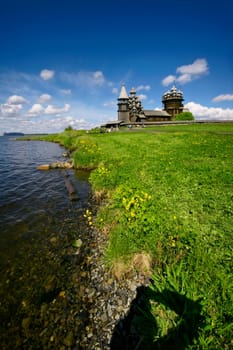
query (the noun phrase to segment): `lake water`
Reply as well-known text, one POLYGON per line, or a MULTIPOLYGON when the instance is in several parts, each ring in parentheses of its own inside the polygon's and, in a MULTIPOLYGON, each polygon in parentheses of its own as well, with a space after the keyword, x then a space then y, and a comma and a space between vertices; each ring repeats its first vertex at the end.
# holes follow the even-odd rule
MULTIPOLYGON (((62 338, 68 330, 75 327, 75 320, 69 321, 64 310, 64 295, 69 293, 68 289, 74 288, 74 283, 69 280, 76 268, 71 258, 72 254, 72 241, 80 237, 85 229, 85 223, 83 217, 83 210, 87 207, 90 196, 90 187, 87 180, 88 174, 69 170, 68 174, 76 189, 78 197, 77 201, 70 201, 65 184, 64 176, 61 170, 37 171, 37 165, 50 163, 62 159, 63 148, 54 143, 34 141, 20 141, 12 140, 6 137, 0 137, 0 280, 0 349, 41 349, 60 348, 63 343, 62 338), (62 328, 53 323, 58 318, 62 324, 62 328), (56 298, 59 299, 54 307, 56 298)), ((77 305, 66 300, 66 308, 76 308, 77 313, 77 305)))

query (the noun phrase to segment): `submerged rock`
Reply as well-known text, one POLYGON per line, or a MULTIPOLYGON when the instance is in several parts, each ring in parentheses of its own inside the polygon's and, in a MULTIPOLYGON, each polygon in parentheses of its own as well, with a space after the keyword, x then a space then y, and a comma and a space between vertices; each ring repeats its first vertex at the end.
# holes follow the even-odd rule
POLYGON ((50 164, 46 164, 40 165, 36 168, 39 170, 43 170, 56 169, 71 169, 75 166, 74 165, 72 160, 69 160, 64 162, 62 161, 54 162, 50 164))

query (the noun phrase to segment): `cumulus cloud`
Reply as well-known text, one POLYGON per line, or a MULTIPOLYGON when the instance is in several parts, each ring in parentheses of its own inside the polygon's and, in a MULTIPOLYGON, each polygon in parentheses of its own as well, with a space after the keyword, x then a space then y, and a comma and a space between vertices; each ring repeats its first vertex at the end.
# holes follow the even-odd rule
POLYGON ((41 104, 37 103, 38 104, 34 104, 28 112, 28 115, 31 116, 38 116, 44 113, 44 108, 41 104))
POLYGON ((138 95, 139 100, 142 100, 140 101, 145 100, 147 99, 147 96, 144 94, 139 94, 141 95, 138 95))
POLYGON ((27 100, 22 96, 18 95, 11 95, 13 96, 9 96, 5 104, 1 104, 0 107, 0 116, 3 118, 17 118, 20 116, 20 112, 23 108, 23 104, 27 104, 27 100))
POLYGON ((7 100, 7 104, 12 105, 21 105, 27 103, 27 101, 23 96, 17 95, 14 95, 10 96, 7 100))
MULTIPOLYGON (((94 125, 86 121, 85 119, 81 118, 75 118, 72 116, 62 116, 58 117, 51 118, 45 119, 26 119, 21 122, 20 127, 20 128, 16 130, 29 133, 43 133, 60 132, 70 125, 74 128, 77 129, 87 129, 93 127, 94 125)), ((9 124, 9 123, 5 126, 4 130, 15 131, 15 125, 14 127, 15 121, 14 124, 9 124)))
POLYGON ((42 104, 48 102, 50 99, 51 101, 52 96, 48 94, 44 94, 40 95, 40 96, 38 100, 39 101, 37 102, 42 104))
POLYGON ((40 76, 43 80, 48 80, 54 77, 55 73, 53 70, 43 69, 42 71, 41 69, 40 76))
POLYGON ((177 77, 173 75, 169 75, 162 80, 162 84, 163 86, 167 86, 175 82, 176 78, 177 77))
POLYGON ((183 65, 177 68, 176 71, 177 75, 169 75, 162 80, 162 84, 163 86, 167 86, 173 83, 185 84, 204 75, 208 73, 209 70, 207 60, 203 58, 198 58, 192 63, 187 65, 183 65))
POLYGON ((216 102, 229 101, 233 101, 233 94, 222 94, 220 95, 219 95, 213 98, 212 101, 212 102, 216 102))
POLYGON ((53 105, 48 105, 47 107, 43 107, 43 105, 39 103, 35 103, 27 113, 28 116, 32 116, 32 117, 44 115, 58 115, 69 112, 71 106, 69 104, 65 104, 64 107, 62 107, 60 108, 53 105))
POLYGON ((185 105, 185 108, 187 108, 191 111, 195 118, 195 119, 200 120, 204 119, 208 120, 233 120, 233 109, 226 108, 228 109, 220 108, 203 106, 203 105, 193 102, 190 102, 185 105))
POLYGON ((22 105, 14 105, 6 104, 2 104, 1 107, 1 111, 3 116, 7 116, 11 117, 12 116, 16 116, 17 113, 22 109, 22 105))
POLYGON ((0 105, 0 116, 3 117, 11 117, 9 118, 17 117, 22 108, 22 105, 20 104, 4 104, 0 105))
POLYGON ((192 64, 184 65, 177 68, 176 72, 182 74, 199 75, 205 74, 208 70, 208 65, 206 59, 196 59, 192 64))
POLYGON ((94 125, 88 122, 83 118, 76 118, 72 116, 64 116, 62 117, 58 117, 53 119, 41 121, 41 128, 43 131, 51 132, 51 128, 55 132, 60 132, 66 128, 66 127, 71 126, 75 129, 88 129, 94 126, 94 125))
POLYGON ((187 73, 186 73, 184 74, 183 74, 176 78, 175 81, 176 82, 180 84, 185 84, 191 81, 192 79, 192 75, 187 73))
POLYGON ((70 105, 68 104, 64 104, 66 105, 62 108, 57 107, 53 105, 49 105, 45 108, 44 112, 45 114, 56 115, 68 112, 70 109, 70 105))
POLYGON ((139 85, 136 89, 137 91, 146 90, 144 91, 149 91, 151 88, 151 86, 149 85, 139 85))

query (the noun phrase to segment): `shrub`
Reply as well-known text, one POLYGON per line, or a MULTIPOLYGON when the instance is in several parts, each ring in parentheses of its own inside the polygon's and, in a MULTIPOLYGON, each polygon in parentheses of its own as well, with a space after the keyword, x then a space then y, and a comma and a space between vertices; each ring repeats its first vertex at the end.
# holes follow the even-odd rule
POLYGON ((175 120, 178 121, 194 120, 194 117, 192 113, 190 112, 183 112, 175 116, 175 120))

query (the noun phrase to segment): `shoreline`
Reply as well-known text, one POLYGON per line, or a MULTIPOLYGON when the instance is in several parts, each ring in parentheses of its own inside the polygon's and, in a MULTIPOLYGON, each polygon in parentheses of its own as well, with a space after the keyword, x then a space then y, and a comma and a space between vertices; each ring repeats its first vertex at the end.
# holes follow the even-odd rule
MULTIPOLYGON (((106 236, 95 228, 91 228, 91 238, 93 241, 90 257, 87 253, 88 278, 90 282, 90 286, 86 290, 86 304, 89 304, 89 323, 86 327, 87 333, 82 335, 82 341, 80 345, 85 349, 91 349, 95 350, 106 349, 117 349, 117 345, 118 341, 124 339, 124 343, 128 334, 121 334, 115 339, 113 338, 114 330, 118 324, 123 322, 130 310, 133 302, 136 298, 138 288, 144 286, 148 286, 150 282, 148 278, 139 272, 131 271, 123 278, 117 279, 107 267, 104 262, 104 251, 107 243, 106 236)), ((93 199, 91 206, 92 209, 97 206, 93 199)), ((135 335, 135 339, 130 340, 138 343, 137 335, 135 335)))

